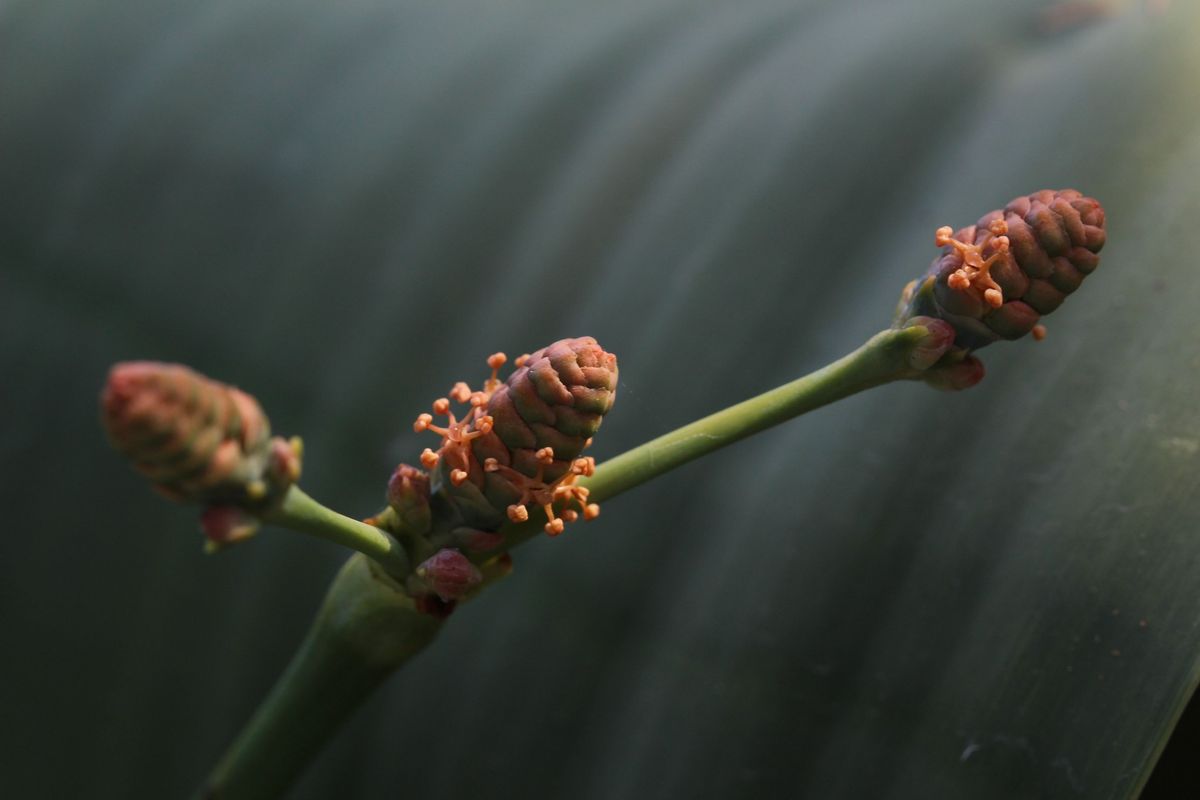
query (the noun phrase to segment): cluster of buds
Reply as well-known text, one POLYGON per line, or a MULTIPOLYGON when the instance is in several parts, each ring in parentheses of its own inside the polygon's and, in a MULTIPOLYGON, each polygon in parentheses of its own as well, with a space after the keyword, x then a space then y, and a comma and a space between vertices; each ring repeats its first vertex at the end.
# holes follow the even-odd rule
POLYGON ((101 397, 101 417, 112 444, 164 495, 178 502, 196 502, 207 506, 200 522, 212 549, 249 537, 257 528, 255 513, 277 501, 300 476, 302 448, 299 439, 285 440, 270 435, 269 422, 254 398, 238 389, 207 378, 182 365, 153 362, 126 362, 113 366, 101 397))
POLYGON ((1098 265, 1099 253, 1106 241, 1104 210, 1097 201, 1071 189, 1058 191, 1046 190, 1012 200, 1002 209, 985 214, 975 224, 953 232, 948 226, 937 229, 934 243, 944 251, 935 259, 926 275, 905 287, 897 312, 897 326, 917 324, 923 319, 938 319, 952 325, 955 345, 927 376, 931 383, 948 388, 965 388, 983 378, 983 366, 970 352, 1000 339, 1017 339, 1029 334, 1040 341, 1046 334, 1039 318, 1054 311, 1098 265))
POLYGON ((587 490, 575 482, 594 471, 594 460, 580 456, 613 403, 617 380, 616 358, 590 337, 562 340, 515 360, 516 370, 502 383, 497 373, 508 359, 500 352, 487 359, 492 372, 480 391, 472 391, 466 383, 457 383, 448 396, 435 401, 433 411, 449 420, 445 426, 434 425, 432 415, 422 414, 414 424, 415 431, 435 431, 443 440, 437 451, 427 447, 420 461, 433 472, 435 482, 455 504, 468 528, 492 532, 508 521, 527 521, 532 504, 546 515, 545 530, 552 535, 562 532, 565 523, 579 518, 592 519, 600 513, 597 505, 588 501, 587 490), (470 406, 460 418, 451 411, 450 400, 470 406))

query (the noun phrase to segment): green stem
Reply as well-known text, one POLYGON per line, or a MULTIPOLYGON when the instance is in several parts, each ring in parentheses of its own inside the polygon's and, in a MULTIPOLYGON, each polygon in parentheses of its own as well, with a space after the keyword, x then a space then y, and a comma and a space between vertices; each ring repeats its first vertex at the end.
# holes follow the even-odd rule
POLYGON ((607 499, 695 459, 800 415, 864 390, 899 379, 912 377, 914 372, 907 362, 910 349, 927 331, 924 327, 915 327, 883 331, 849 354, 817 371, 684 426, 604 462, 585 484, 597 500, 607 499))
MULTIPOLYGON (((602 463, 591 478, 579 482, 591 492, 591 499, 602 502, 695 459, 800 415, 864 390, 897 380, 917 377, 921 374, 908 363, 914 347, 929 333, 924 326, 913 326, 882 331, 851 353, 817 371, 686 425, 602 463)), ((542 531, 541 523, 527 522, 504 528, 508 549, 538 535, 542 531)), ((484 560, 493 554, 486 554, 476 560, 484 560)))
POLYGON ((357 551, 382 564, 394 578, 401 580, 411 572, 408 557, 400 543, 385 531, 338 513, 324 506, 305 493, 298 486, 292 485, 279 505, 263 515, 264 521, 324 539, 357 551))
POLYGON ((412 600, 391 580, 362 555, 352 556, 335 579, 305 641, 276 685, 232 744, 196 796, 196 800, 252 800, 281 796, 341 724, 383 680, 432 641, 440 628, 440 620, 416 611, 412 600))
MULTIPOLYGON (((348 546, 363 554, 352 558, 339 574, 303 646, 274 689, 215 770, 202 794, 207 798, 267 798, 281 794, 338 726, 381 681, 431 641, 441 623, 416 609, 399 584, 382 574, 364 555, 374 559, 400 581, 410 572, 402 546, 381 530, 333 512, 294 487, 266 520, 348 546)), ((876 385, 920 375, 908 363, 914 348, 927 333, 923 326, 881 332, 855 351, 816 372, 668 433, 604 463, 586 483, 597 501, 610 498, 692 460, 806 412, 876 385)), ((532 522, 506 527, 509 548, 540 533, 542 525, 532 522)), ((483 562, 492 553, 472 557, 483 562)))

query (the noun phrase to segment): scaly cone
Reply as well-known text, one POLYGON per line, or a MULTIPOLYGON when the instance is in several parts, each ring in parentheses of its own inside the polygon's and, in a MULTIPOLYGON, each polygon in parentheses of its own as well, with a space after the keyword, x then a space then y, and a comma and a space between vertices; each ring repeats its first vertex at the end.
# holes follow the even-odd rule
POLYGON ((163 495, 180 502, 196 502, 208 506, 200 521, 212 547, 218 547, 250 536, 258 526, 253 514, 276 502, 299 476, 301 448, 298 438, 288 442, 270 435, 269 422, 255 399, 240 390, 209 379, 184 366, 154 362, 127 362, 114 365, 101 396, 101 416, 111 442, 163 495))
POLYGON ((577 478, 592 473, 594 461, 580 456, 613 404, 617 382, 617 357, 604 351, 592 337, 561 340, 516 361, 517 370, 501 384, 497 371, 507 360, 499 352, 488 360, 494 372, 481 391, 473 393, 465 383, 456 384, 449 397, 434 401, 434 413, 448 418, 447 426, 434 425, 432 415, 421 415, 414 426, 417 431, 430 430, 444 437, 439 450, 426 449, 421 462, 434 471, 436 484, 456 505, 467 527, 485 531, 498 529, 507 521, 528 520, 531 505, 546 516, 545 530, 552 535, 562 532, 565 523, 579 517, 594 518, 599 512, 598 506, 587 502, 587 490, 574 484, 577 478), (450 400, 470 405, 461 420, 452 410, 450 400))
POLYGON ((970 352, 1002 339, 1017 339, 1031 333, 1038 341, 1046 335, 1039 318, 1054 311, 1096 269, 1106 238, 1104 211, 1099 202, 1074 190, 1045 190, 1014 199, 1003 208, 984 215, 973 225, 954 232, 948 226, 936 230, 935 243, 944 249, 924 277, 906 286, 897 310, 896 327, 919 324, 918 318, 936 318, 952 324, 955 332, 954 346, 928 374, 927 380, 938 387, 957 389, 972 385, 983 377, 983 366, 970 352))

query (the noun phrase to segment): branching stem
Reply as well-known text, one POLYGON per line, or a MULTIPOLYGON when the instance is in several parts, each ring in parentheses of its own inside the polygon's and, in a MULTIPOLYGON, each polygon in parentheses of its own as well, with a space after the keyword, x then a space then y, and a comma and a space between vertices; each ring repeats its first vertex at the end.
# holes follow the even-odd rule
POLYGON ((287 492, 280 504, 262 516, 265 521, 336 543, 357 551, 375 560, 397 579, 402 580, 410 571, 409 559, 400 543, 385 531, 341 514, 326 507, 294 485, 287 492))
MULTIPOLYGON (((277 508, 265 515, 264 520, 350 547, 378 563, 391 575, 382 575, 361 556, 353 557, 335 581, 308 638, 282 678, 211 775, 202 796, 224 800, 276 797, 286 789, 337 726, 379 683, 432 640, 441 623, 417 610, 401 586, 411 566, 402 546, 386 532, 327 509, 293 485, 277 508)), ((861 391, 899 379, 920 376, 910 365, 910 355, 928 331, 922 326, 880 332, 854 352, 813 373, 684 426, 603 463, 586 483, 594 500, 605 500, 702 456, 799 415, 861 391)), ((508 549, 541 533, 542 524, 532 521, 504 528, 508 549)), ((495 553, 473 555, 483 562, 495 553)))

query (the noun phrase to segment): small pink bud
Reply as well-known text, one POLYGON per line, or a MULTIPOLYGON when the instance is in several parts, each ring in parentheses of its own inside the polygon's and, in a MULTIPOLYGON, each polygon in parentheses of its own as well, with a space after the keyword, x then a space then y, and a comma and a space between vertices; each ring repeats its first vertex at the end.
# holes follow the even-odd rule
POLYGON ((429 530, 431 523, 431 512, 429 503, 430 491, 430 483, 428 473, 406 464, 399 464, 388 481, 387 502, 407 531, 421 535, 429 530))
POLYGON ((293 437, 288 442, 279 437, 275 437, 270 444, 270 453, 269 468, 274 478, 280 483, 289 484, 297 482, 301 476, 303 447, 300 437, 293 437))
POLYGON ((213 552, 247 539, 257 532, 259 525, 256 519, 236 506, 213 506, 204 510, 200 519, 200 526, 207 540, 206 549, 213 552))
POLYGON ((467 559, 461 552, 451 549, 443 549, 417 567, 416 576, 430 590, 444 601, 456 600, 467 593, 482 581, 482 576, 478 568, 467 559))
POLYGON ((943 320, 925 316, 916 316, 907 321, 908 326, 922 326, 928 331, 915 345, 909 355, 909 365, 918 370, 925 370, 934 365, 951 347, 955 338, 955 331, 952 325, 943 320))
POLYGON ((967 356, 956 363, 936 367, 927 371, 923 377, 926 382, 935 388, 948 391, 956 391, 966 389, 974 386, 982 380, 985 374, 984 364, 977 358, 973 356, 967 356))

